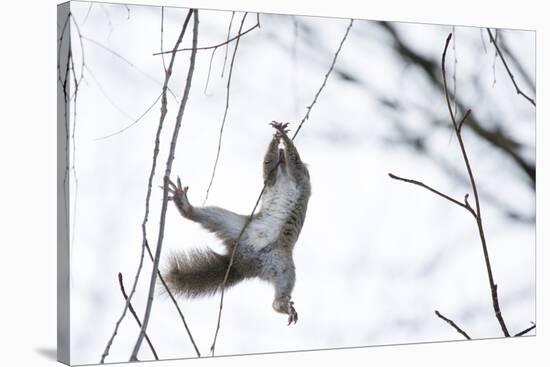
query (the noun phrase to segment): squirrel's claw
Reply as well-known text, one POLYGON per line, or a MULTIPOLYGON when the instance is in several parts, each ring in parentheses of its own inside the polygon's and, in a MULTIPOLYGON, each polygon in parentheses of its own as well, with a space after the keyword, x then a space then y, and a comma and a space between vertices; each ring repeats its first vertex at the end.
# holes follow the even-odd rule
POLYGON ((298 320, 298 314, 293 306, 293 301, 289 302, 289 310, 288 325, 286 326, 290 326, 293 322, 295 325, 298 320))
POLYGON ((291 130, 288 128, 289 122, 283 123, 275 121, 272 121, 270 124, 273 128, 277 130, 277 131, 275 134, 275 136, 280 138, 281 137, 284 135, 285 135, 291 130))

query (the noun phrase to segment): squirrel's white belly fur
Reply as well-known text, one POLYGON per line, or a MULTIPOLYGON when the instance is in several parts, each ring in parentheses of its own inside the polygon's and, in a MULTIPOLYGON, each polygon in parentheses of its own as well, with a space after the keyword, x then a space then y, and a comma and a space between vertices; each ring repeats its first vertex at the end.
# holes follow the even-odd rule
POLYGON ((256 251, 260 250, 276 240, 279 235, 286 220, 293 209, 298 199, 300 193, 297 184, 288 175, 285 171, 279 170, 277 173, 278 177, 275 185, 265 192, 262 201, 262 212, 270 214, 259 217, 252 221, 246 231, 244 238, 245 242, 256 251))

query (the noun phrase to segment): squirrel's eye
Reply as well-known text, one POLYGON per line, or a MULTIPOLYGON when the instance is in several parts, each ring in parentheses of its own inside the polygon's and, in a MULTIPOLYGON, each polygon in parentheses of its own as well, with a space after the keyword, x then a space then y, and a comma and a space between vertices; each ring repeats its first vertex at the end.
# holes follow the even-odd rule
POLYGON ((271 163, 271 160, 267 160, 269 161, 264 161, 264 164, 268 164, 271 163))

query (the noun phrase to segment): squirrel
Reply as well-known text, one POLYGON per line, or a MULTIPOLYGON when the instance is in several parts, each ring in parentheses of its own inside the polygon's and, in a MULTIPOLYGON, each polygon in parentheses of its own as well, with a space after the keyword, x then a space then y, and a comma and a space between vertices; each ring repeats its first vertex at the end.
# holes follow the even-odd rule
POLYGON ((169 288, 176 294, 191 297, 212 295, 221 290, 234 246, 236 246, 233 262, 225 286, 230 287, 245 279, 257 277, 274 284, 275 294, 272 306, 275 311, 288 315, 288 325, 297 322, 298 316, 291 297, 295 282, 295 268, 292 253, 304 223, 311 190, 309 173, 293 142, 288 136, 288 123, 281 123, 273 121, 270 125, 276 130, 264 156, 263 167, 263 176, 265 187, 259 211, 251 217, 246 229, 240 234, 249 217, 215 206, 196 207, 191 205, 187 197, 188 187, 182 187, 179 177, 176 184, 167 177, 170 197, 183 217, 200 224, 206 229, 215 233, 222 241, 229 253, 219 254, 211 250, 194 250, 188 253, 180 252, 171 254, 168 260, 168 266, 165 278, 169 288))

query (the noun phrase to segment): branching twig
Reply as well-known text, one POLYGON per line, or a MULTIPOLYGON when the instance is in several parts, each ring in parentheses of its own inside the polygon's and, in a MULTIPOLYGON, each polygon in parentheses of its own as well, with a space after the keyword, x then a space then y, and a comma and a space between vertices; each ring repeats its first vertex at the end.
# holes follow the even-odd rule
POLYGON ((475 201, 475 217, 482 246, 487 273, 491 291, 494 312, 503 332, 506 337, 510 336, 501 313, 497 292, 497 286, 494 282, 484 231, 482 223, 481 210, 477 188, 474 177, 462 138, 461 132, 459 126, 456 121, 452 112, 447 84, 445 68, 445 58, 452 32, 447 38, 442 57, 441 66, 445 97, 453 126, 455 130, 457 138, 470 181, 475 201))
POLYGON ((316 103, 319 96, 326 84, 328 79, 334 68, 336 61, 344 43, 346 39, 353 24, 353 19, 350 19, 349 25, 346 29, 344 36, 341 41, 337 50, 334 55, 332 62, 329 69, 325 75, 323 82, 321 86, 315 95, 313 100, 311 104, 306 108, 307 112, 301 121, 292 138, 294 140, 300 130, 302 126, 309 118, 311 110, 316 103))
MULTIPOLYGON (((224 113, 220 129, 218 140, 217 150, 214 164, 209 184, 207 188, 204 200, 203 205, 205 204, 208 198, 210 190, 212 186, 220 156, 223 133, 228 112, 229 107, 230 89, 233 72, 234 63, 236 55, 240 40, 240 38, 237 38, 230 65, 229 73, 227 82, 226 87, 226 100, 224 113)), ((245 13, 242 18, 238 33, 240 34, 244 25, 244 23, 248 13, 245 13)))
MULTIPOLYGON (((185 48, 176 50, 176 52, 187 51, 196 51, 214 49, 218 48, 227 44, 235 40, 239 39, 243 36, 247 34, 255 29, 260 27, 259 14, 258 12, 257 15, 257 20, 256 24, 245 31, 241 33, 240 30, 236 36, 221 43, 215 45, 209 46, 199 47, 185 48)), ((163 52, 153 53, 153 56, 161 55, 163 53, 170 53, 166 51, 165 51, 163 52)), ((248 13, 245 13, 245 17, 246 15, 248 13)))
POLYGON ((483 251, 491 292, 494 312, 503 332, 506 337, 510 336, 501 313, 497 293, 497 286, 494 282, 482 221, 481 210, 477 188, 474 177, 465 148, 461 133, 461 129, 464 122, 470 114, 469 109, 461 120, 457 122, 452 108, 447 83, 445 64, 446 53, 453 33, 450 33, 446 40, 445 47, 442 56, 441 65, 444 94, 448 110, 455 133, 457 138, 468 175, 475 202, 475 209, 473 209, 467 201, 469 195, 465 195, 464 204, 418 181, 403 179, 390 174, 390 177, 421 186, 450 201, 466 209, 473 215, 476 222, 483 251))
MULTIPOLYGON (((157 277, 158 269, 161 253, 164 234, 165 221, 168 201, 168 179, 170 176, 172 165, 174 158, 178 135, 186 105, 189 97, 196 58, 196 47, 198 35, 198 27, 199 23, 198 10, 195 9, 193 19, 194 19, 193 32, 193 46, 194 50, 191 54, 186 83, 183 96, 179 108, 172 136, 169 153, 165 170, 162 207, 161 212, 157 244, 149 288, 149 292, 145 312, 143 319, 143 324, 142 328, 130 357, 130 361, 135 361, 143 340, 150 316, 154 297, 154 293, 157 277)), ((175 53, 175 48, 172 53, 174 58, 175 53)))
MULTIPOLYGON (((147 238, 146 225, 148 220, 152 183, 156 167, 157 156, 159 152, 160 138, 163 125, 167 112, 167 100, 166 96, 170 77, 172 73, 172 68, 175 58, 175 52, 173 52, 165 77, 163 88, 161 114, 156 134, 153 154, 152 165, 149 175, 148 181, 147 192, 145 202, 145 209, 144 218, 141 225, 142 231, 142 242, 140 259, 138 267, 131 290, 121 316, 116 323, 114 330, 101 357, 100 363, 104 363, 106 357, 108 356, 110 348, 117 333, 119 326, 126 314, 131 299, 135 293, 137 285, 143 264, 144 256, 147 243, 147 238)), ((190 18, 193 10, 189 10, 187 17, 183 25, 181 32, 173 50, 177 48, 181 42, 185 33, 190 18)), ((191 334, 189 333, 191 339, 191 334)))
POLYGON ((534 106, 536 107, 536 104, 533 98, 528 97, 518 86, 515 80, 514 76, 510 70, 502 53, 500 49, 497 44, 496 40, 493 36, 492 32, 488 27, 487 30, 491 43, 494 45, 495 49, 503 64, 515 88, 517 94, 521 95, 523 97, 528 101, 534 106))
POLYGON ((456 323, 442 315, 439 311, 435 310, 435 314, 440 318, 448 323, 458 332, 464 336, 465 338, 470 340, 471 338, 466 332, 459 327, 456 323))
MULTIPOLYGON (((221 319, 223 308, 223 303, 225 291, 225 288, 229 274, 233 264, 236 251, 243 234, 250 223, 254 215, 262 197, 266 189, 266 184, 264 184, 251 213, 248 217, 239 234, 236 240, 232 250, 229 263, 221 287, 221 295, 216 328, 212 344, 210 349, 212 357, 214 356, 217 339, 221 325, 221 319)), ((323 82, 320 88, 315 95, 313 102, 309 105, 306 117, 302 120, 301 127, 307 118, 319 95, 326 84, 326 81, 332 70, 336 61, 338 55, 346 38, 353 23, 353 20, 350 20, 350 25, 347 27, 346 32, 338 48, 329 70, 326 74, 323 82)), ((292 141, 297 135, 298 131, 292 136, 292 141)), ((278 162, 273 169, 277 169, 279 162, 278 162)))
POLYGON ((473 210, 467 202, 466 198, 464 203, 463 203, 427 185, 422 182, 410 179, 403 178, 395 175, 389 172, 389 177, 393 179, 398 180, 416 185, 422 187, 459 206, 467 210, 475 217, 476 215, 473 210))
MULTIPOLYGON (((126 292, 124 287, 122 273, 118 272, 118 279, 121 292, 122 293, 125 300, 126 301, 128 301, 128 296, 126 292)), ((132 302, 128 302, 129 304, 129 310, 133 316, 137 323, 140 328, 142 327, 142 324, 131 303, 132 302)), ((145 334, 145 338, 156 360, 159 360, 158 356, 147 334, 145 334)))

